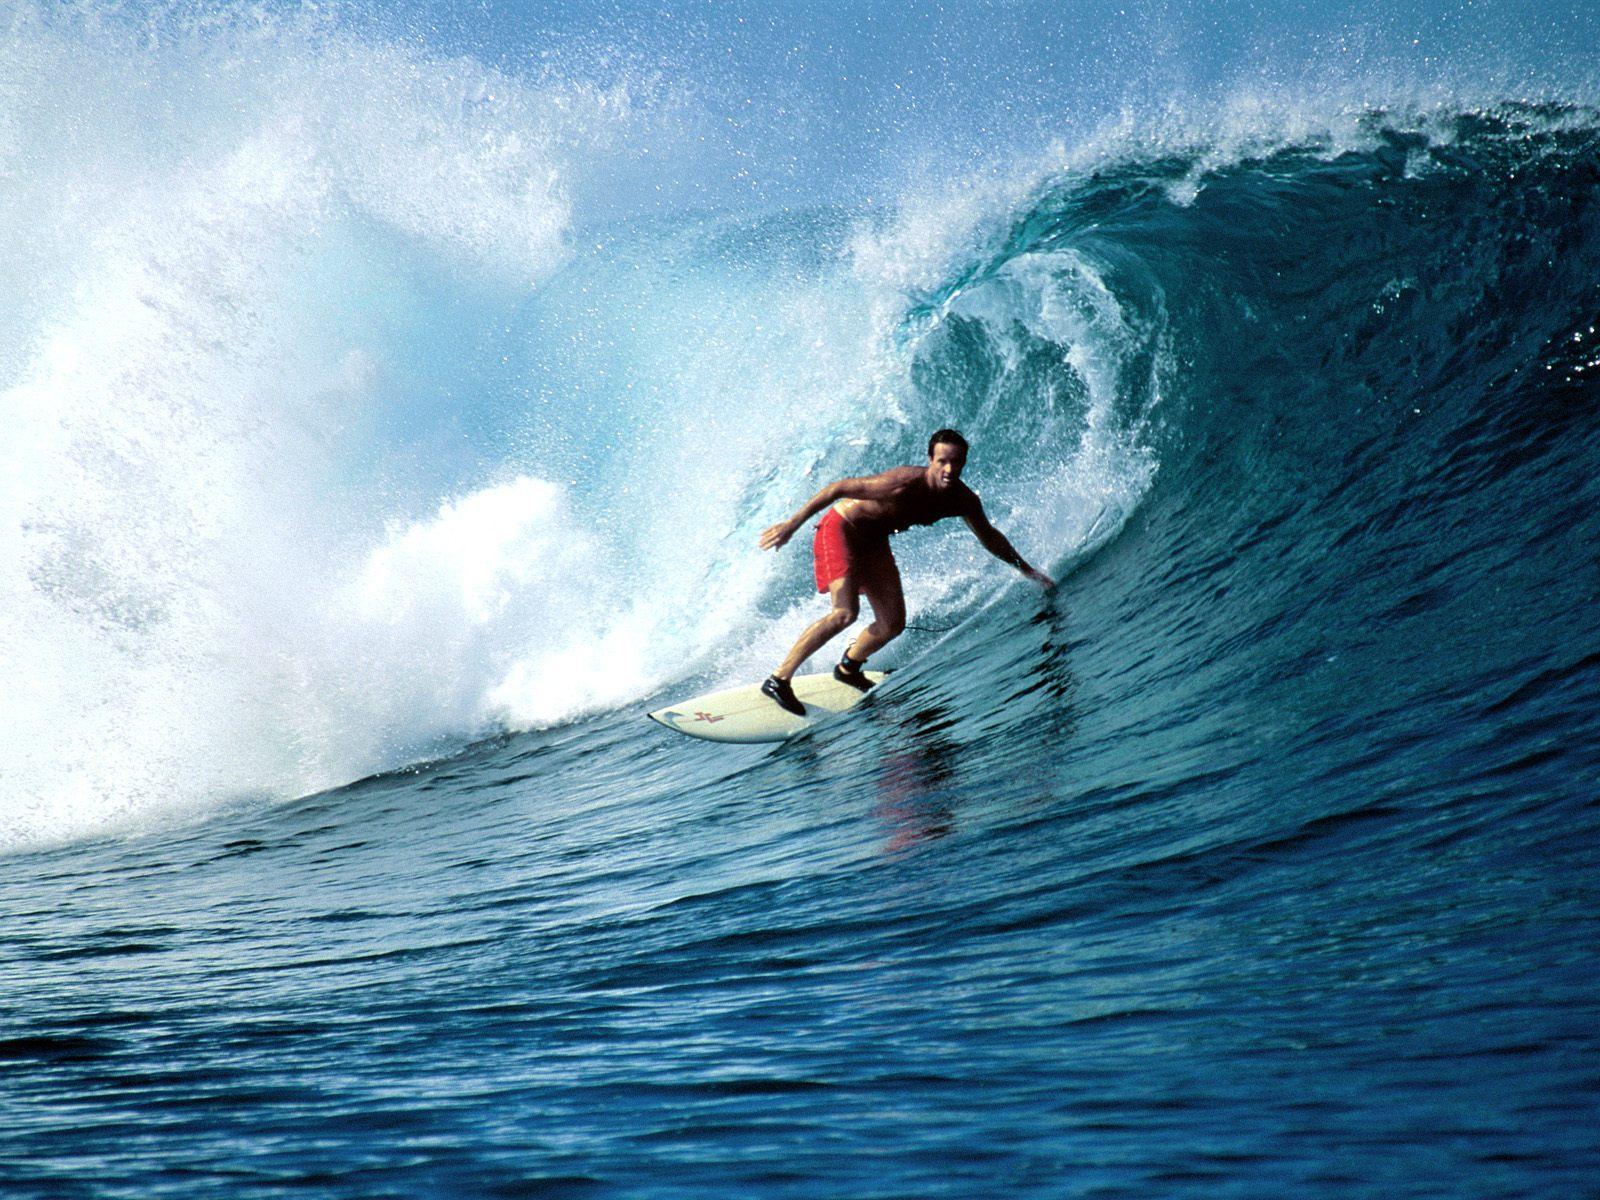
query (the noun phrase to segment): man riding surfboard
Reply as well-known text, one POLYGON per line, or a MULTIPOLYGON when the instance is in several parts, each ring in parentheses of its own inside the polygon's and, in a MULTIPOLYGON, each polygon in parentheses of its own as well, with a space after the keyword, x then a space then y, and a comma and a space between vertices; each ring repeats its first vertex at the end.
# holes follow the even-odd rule
POLYGON ((978 496, 959 479, 969 451, 967 441, 954 429, 940 429, 930 437, 926 467, 900 466, 875 475, 840 480, 823 488, 792 517, 765 530, 758 541, 762 549, 779 549, 813 514, 828 508, 816 531, 813 545, 817 591, 829 593, 832 610, 805 630, 774 673, 762 684, 761 691, 789 712, 804 716, 805 710, 789 683, 801 663, 856 621, 863 592, 871 604, 875 618, 848 647, 833 673, 836 679, 864 691, 873 685, 862 672, 867 658, 902 632, 906 620, 900 575, 888 539, 913 525, 928 525, 955 515, 963 518, 985 549, 1046 588, 1054 588, 1054 581, 1028 564, 1000 531, 988 521, 978 496))

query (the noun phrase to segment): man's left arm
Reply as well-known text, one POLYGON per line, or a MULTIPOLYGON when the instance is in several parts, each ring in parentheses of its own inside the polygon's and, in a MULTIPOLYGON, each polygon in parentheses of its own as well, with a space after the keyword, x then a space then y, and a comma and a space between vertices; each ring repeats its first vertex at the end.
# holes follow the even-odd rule
POLYGON ((1053 589, 1056 583, 1048 576, 1032 567, 1021 555, 1004 535, 990 523, 978 497, 974 493, 968 510, 962 514, 970 529, 988 552, 1047 589, 1053 589))

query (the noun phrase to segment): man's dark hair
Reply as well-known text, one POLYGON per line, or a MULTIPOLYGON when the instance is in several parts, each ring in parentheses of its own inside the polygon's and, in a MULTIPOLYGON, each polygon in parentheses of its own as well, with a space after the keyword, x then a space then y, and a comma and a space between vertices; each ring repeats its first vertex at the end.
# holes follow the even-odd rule
POLYGON ((942 443, 956 446, 961 452, 963 459, 967 457, 969 449, 966 439, 956 430, 949 428, 944 428, 937 431, 931 436, 928 446, 928 456, 931 460, 936 446, 942 443))

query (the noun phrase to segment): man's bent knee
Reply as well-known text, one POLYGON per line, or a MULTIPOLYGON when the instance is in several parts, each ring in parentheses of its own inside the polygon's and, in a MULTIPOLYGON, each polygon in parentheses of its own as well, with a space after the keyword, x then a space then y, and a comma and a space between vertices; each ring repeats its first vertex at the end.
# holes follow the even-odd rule
POLYGON ((825 619, 835 633, 842 632, 855 622, 857 615, 857 609, 842 606, 833 608, 825 619))
POLYGON ((904 617, 892 619, 876 618, 871 627, 876 636, 886 641, 897 637, 904 631, 905 625, 904 617))

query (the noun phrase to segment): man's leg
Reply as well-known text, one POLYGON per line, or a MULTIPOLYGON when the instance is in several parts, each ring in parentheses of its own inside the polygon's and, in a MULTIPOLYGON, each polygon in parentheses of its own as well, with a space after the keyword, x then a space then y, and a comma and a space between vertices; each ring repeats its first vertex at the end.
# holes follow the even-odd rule
POLYGON ((859 634, 846 653, 857 665, 899 635, 905 627, 905 606, 900 575, 893 557, 888 552, 863 565, 861 587, 873 609, 874 621, 859 634))
POLYGON ((804 631, 773 675, 779 680, 788 681, 803 663, 827 642, 853 624, 859 612, 859 587, 851 574, 845 574, 832 582, 829 591, 832 606, 830 612, 815 622, 804 631))

